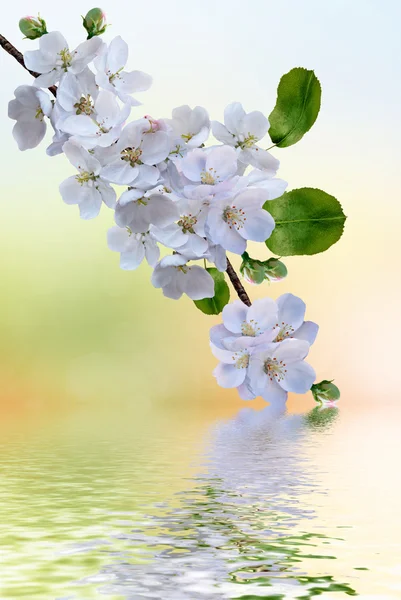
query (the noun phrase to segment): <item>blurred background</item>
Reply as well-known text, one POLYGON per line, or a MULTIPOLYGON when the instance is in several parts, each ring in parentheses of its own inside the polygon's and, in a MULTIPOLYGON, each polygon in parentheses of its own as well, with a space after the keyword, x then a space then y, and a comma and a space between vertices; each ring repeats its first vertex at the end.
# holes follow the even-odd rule
MULTIPOLYGON (((352 472, 362 487, 355 497, 355 506, 372 493, 375 507, 381 505, 395 515, 395 506, 390 499, 398 480, 391 475, 398 449, 400 358, 399 352, 401 288, 400 280, 401 102, 401 4, 395 0, 337 0, 326 4, 316 0, 262 0, 148 1, 105 0, 102 4, 111 25, 104 37, 107 41, 120 34, 130 46, 129 69, 140 69, 154 76, 153 88, 140 96, 144 106, 133 109, 132 119, 147 114, 168 118, 174 107, 184 104, 205 106, 213 119, 222 120, 226 104, 240 100, 247 111, 260 110, 268 115, 274 106, 279 78, 296 65, 315 70, 323 89, 321 112, 312 130, 297 145, 272 151, 281 162, 279 176, 289 181, 289 188, 318 187, 338 198, 348 218, 342 240, 322 255, 287 258, 288 278, 278 284, 247 288, 252 298, 289 292, 301 296, 307 304, 307 318, 320 324, 320 333, 309 357, 318 379, 334 379, 341 390, 340 413, 346 414, 341 439, 349 450, 338 459, 345 466, 352 464, 351 449, 363 449, 364 463, 355 462, 352 472), (368 478, 367 471, 373 464, 387 484, 379 489, 368 478), (366 420, 377 425, 370 440, 369 428, 357 429, 366 420), (373 449, 385 448, 379 461, 373 449)), ((74 172, 64 156, 47 158, 44 143, 33 151, 19 152, 11 134, 13 122, 7 118, 7 105, 16 87, 32 79, 4 50, 0 54, 2 81, 0 92, 0 150, 1 190, 0 249, 1 271, 0 320, 0 432, 3 443, 13 431, 27 443, 41 435, 53 446, 60 437, 90 447, 108 436, 117 445, 119 436, 135 439, 138 434, 150 453, 158 453, 156 441, 167 430, 170 442, 162 447, 174 473, 163 490, 177 491, 191 465, 173 443, 183 436, 200 445, 216 420, 232 418, 244 405, 235 392, 218 388, 211 374, 216 362, 208 346, 209 328, 220 320, 197 311, 190 299, 168 300, 150 284, 150 269, 143 264, 136 272, 121 272, 118 255, 107 250, 106 231, 113 223, 113 213, 103 206, 100 217, 90 222, 80 220, 77 207, 64 205, 58 191, 59 183, 74 172)), ((19 17, 40 12, 51 30, 60 29, 73 47, 83 39, 81 16, 93 5, 72 0, 67 4, 15 0, 2 9, 1 32, 23 52, 38 43, 20 39, 19 17)), ((289 412, 300 412, 314 408, 311 394, 289 398, 289 412)), ((268 259, 269 251, 255 245, 250 254, 268 259)), ((245 406, 261 409, 264 403, 258 400, 245 406)), ((336 454, 344 447, 337 439, 336 454)))

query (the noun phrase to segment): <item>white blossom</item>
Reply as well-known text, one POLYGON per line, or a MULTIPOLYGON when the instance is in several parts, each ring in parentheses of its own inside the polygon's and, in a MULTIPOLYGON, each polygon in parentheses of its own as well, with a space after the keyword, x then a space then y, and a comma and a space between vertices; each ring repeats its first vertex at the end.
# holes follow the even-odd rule
POLYGON ((130 96, 130 94, 145 91, 149 89, 152 83, 152 77, 140 71, 125 71, 124 68, 128 59, 128 45, 119 35, 111 41, 108 48, 104 47, 103 51, 94 59, 94 65, 97 70, 96 79, 97 84, 102 88, 113 92, 125 103, 130 103, 133 107, 142 104, 130 96))
POLYGON ((196 148, 201 146, 206 141, 209 136, 210 130, 210 121, 208 113, 204 108, 197 106, 192 110, 187 104, 174 109, 172 112, 172 118, 166 120, 171 126, 173 133, 173 148, 177 155, 180 151, 184 152, 188 149, 196 148))
POLYGON ((128 227, 124 227, 114 226, 108 230, 108 245, 111 250, 120 253, 120 268, 126 270, 134 270, 138 268, 141 263, 145 258, 150 266, 154 267, 159 259, 160 251, 156 241, 151 234, 147 232, 143 233, 135 233, 128 227))
POLYGON ((47 92, 38 89, 32 86, 23 85, 16 88, 15 92, 15 98, 8 103, 8 116, 16 122, 13 128, 13 135, 19 147, 22 151, 36 147, 42 140, 46 132, 46 126, 45 117, 50 117, 52 110, 52 102, 47 92))
POLYGON ((294 338, 307 341, 311 346, 316 338, 319 328, 317 324, 311 321, 304 321, 306 306, 302 299, 289 293, 281 295, 277 300, 278 313, 277 316, 277 322, 274 331, 275 334, 274 341, 278 342, 288 338, 294 338))
POLYGON ((119 138, 124 123, 129 115, 131 108, 129 104, 126 104, 121 107, 112 93, 106 90, 101 90, 93 106, 93 111, 89 114, 82 113, 68 116, 57 123, 60 130, 71 135, 73 139, 86 148, 91 149, 97 146, 101 146, 105 147, 109 146, 119 138))
POLYGON ((151 192, 145 193, 142 189, 132 188, 122 194, 117 204, 115 214, 115 222, 121 227, 129 226, 133 232, 140 233, 148 231, 150 226, 154 225, 161 228, 166 227, 178 219, 179 215, 179 211, 175 203, 164 194, 157 192, 151 192))
POLYGON ((103 171, 103 175, 111 182, 122 185, 134 185, 137 179, 158 179, 160 173, 155 165, 165 159, 169 153, 170 143, 168 134, 162 130, 154 131, 149 125, 149 121, 145 118, 128 124, 123 130, 121 136, 118 141, 110 150, 110 161, 103 171))
POLYGON ((181 254, 198 257, 204 256, 207 251, 209 246, 208 242, 205 238, 205 223, 207 215, 207 210, 202 201, 182 198, 175 203, 179 213, 179 219, 175 222, 163 228, 156 227, 152 229, 155 236, 158 240, 166 246, 174 249, 178 249, 181 254))
POLYGON ((179 299, 183 294, 187 294, 192 300, 198 300, 206 298, 210 298, 214 296, 214 281, 210 274, 202 267, 195 265, 188 265, 186 257, 179 254, 172 254, 174 255, 164 257, 156 266, 151 279, 153 285, 157 288, 162 288, 164 296, 174 299, 179 299))
POLYGON ((266 170, 273 176, 276 172, 279 166, 279 161, 268 152, 257 145, 257 142, 265 136, 269 128, 269 121, 261 112, 257 111, 246 113, 240 103, 234 102, 226 107, 224 114, 224 125, 217 121, 212 121, 212 132, 215 138, 227 145, 233 146, 237 149, 239 161, 246 165, 251 165, 256 168, 266 170))
POLYGON ((316 377, 314 370, 304 359, 309 351, 309 345, 307 341, 295 339, 287 339, 279 343, 272 343, 260 352, 255 351, 250 358, 248 375, 249 375, 251 389, 266 400, 270 402, 277 402, 285 400, 288 392, 305 393, 310 389, 316 377))
POLYGON ((100 174, 101 166, 98 160, 86 150, 70 140, 63 145, 63 151, 71 162, 79 171, 78 175, 72 176, 63 181, 60 186, 60 193, 65 203, 70 204, 78 204, 81 218, 86 219, 90 219, 96 217, 99 213, 103 202, 110 208, 115 208, 116 193, 107 181, 103 180, 100 174))
POLYGON ((266 211, 262 207, 266 199, 265 190, 249 188, 241 191, 232 197, 216 199, 209 207, 207 225, 211 240, 216 244, 220 245, 227 250, 241 255, 246 249, 247 240, 262 242, 269 238, 275 226, 273 217, 266 211))
POLYGON ((93 60, 100 49, 103 43, 98 37, 94 37, 81 43, 75 50, 71 51, 63 35, 59 32, 51 32, 40 37, 39 42, 39 50, 30 51, 24 52, 24 61, 27 69, 40 73, 41 75, 35 79, 34 84, 37 87, 48 87, 53 85, 59 81, 65 73, 70 72, 74 74, 81 73, 89 63, 93 60))

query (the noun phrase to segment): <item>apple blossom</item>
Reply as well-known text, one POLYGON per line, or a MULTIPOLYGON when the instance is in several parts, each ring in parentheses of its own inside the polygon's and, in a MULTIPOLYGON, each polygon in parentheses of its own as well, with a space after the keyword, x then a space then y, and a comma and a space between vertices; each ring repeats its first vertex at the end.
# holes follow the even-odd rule
POLYGON ((269 128, 269 122, 265 116, 259 111, 254 111, 250 113, 246 113, 240 103, 235 102, 227 106, 224 113, 224 125, 217 121, 212 121, 212 132, 215 138, 227 145, 233 146, 237 149, 239 161, 245 165, 251 165, 254 167, 268 171, 273 177, 276 172, 280 162, 269 153, 255 144, 265 136, 269 128))
POLYGON ((171 126, 173 132, 177 139, 173 139, 175 144, 184 149, 190 149, 200 147, 206 141, 209 136, 210 130, 210 121, 208 113, 204 108, 197 106, 192 110, 187 104, 174 109, 172 112, 172 118, 166 120, 171 126))
POLYGON ((99 161, 86 150, 71 141, 67 141, 63 146, 63 151, 72 164, 79 170, 78 175, 70 177, 61 183, 60 188, 60 192, 65 203, 70 204, 78 204, 80 212, 81 218, 86 219, 90 219, 96 217, 99 213, 103 201, 110 208, 115 208, 116 193, 107 181, 103 180, 100 174, 101 168, 99 161))
POLYGON ((120 227, 129 226, 133 232, 140 233, 148 231, 151 225, 161 228, 166 227, 175 221, 179 216, 179 212, 178 208, 174 202, 163 193, 150 191, 146 194, 142 189, 132 188, 122 194, 118 201, 115 212, 115 221, 120 227))
POLYGON ((303 360, 309 352, 309 344, 304 340, 286 339, 281 342, 269 344, 266 348, 252 353, 249 363, 249 377, 251 388, 254 392, 270 402, 276 402, 285 400, 288 392, 305 393, 310 389, 315 379, 315 373, 312 367, 303 360))
POLYGON ((165 159, 169 152, 170 144, 168 134, 162 130, 154 131, 149 127, 149 123, 147 119, 140 119, 125 126, 118 141, 110 150, 110 162, 105 167, 103 171, 104 177, 108 179, 110 182, 122 185, 134 184, 135 180, 140 179, 158 178, 159 172, 155 165, 165 159))
POLYGON ((214 281, 210 274, 200 266, 187 264, 187 258, 177 253, 163 258, 159 261, 154 270, 151 280, 155 288, 162 288, 164 296, 173 299, 178 299, 185 293, 193 300, 200 300, 206 298, 212 298, 214 294, 214 281))
POLYGON ((241 191, 232 197, 216 199, 209 209, 207 224, 211 240, 215 243, 220 245, 227 250, 239 254, 245 252, 248 240, 263 242, 270 237, 275 225, 273 217, 266 211, 262 207, 266 199, 264 190, 249 188, 241 191))
POLYGON ((156 241, 151 234, 147 232, 143 233, 135 233, 128 227, 123 227, 115 226, 108 230, 108 245, 111 250, 120 253, 120 267, 125 270, 135 270, 145 258, 150 266, 154 267, 159 259, 160 251, 156 241))
POLYGON ((98 95, 93 106, 86 111, 81 111, 81 114, 74 114, 66 117, 58 122, 58 126, 60 130, 71 135, 75 141, 79 143, 87 149, 91 149, 97 146, 108 147, 116 141, 119 137, 124 123, 129 115, 131 108, 129 104, 126 104, 121 107, 112 93, 106 90, 101 90, 98 95))
POLYGON ((316 338, 319 328, 316 323, 309 321, 304 321, 306 306, 302 299, 292 294, 288 293, 281 296, 277 299, 278 314, 275 329, 275 336, 274 341, 278 342, 291 337, 307 341, 311 346, 316 338))
POLYGON ((28 85, 21 85, 15 89, 15 99, 11 100, 8 105, 8 116, 12 119, 17 121, 13 128, 13 135, 21 151, 34 148, 41 142, 45 135, 46 131, 46 126, 45 117, 50 117, 52 110, 52 103, 50 97, 47 92, 28 85))
POLYGON ((81 73, 85 68, 95 57, 102 45, 102 41, 95 37, 89 40, 83 42, 74 50, 71 52, 63 35, 60 32, 54 31, 41 36, 39 40, 39 50, 29 51, 25 52, 24 56, 24 60, 26 68, 41 74, 34 82, 35 87, 48 87, 56 83, 68 72, 75 74, 81 73))
POLYGON ((152 78, 148 75, 140 71, 134 71, 128 72, 124 70, 128 57, 128 45, 119 35, 111 41, 108 48, 104 47, 102 52, 95 58, 94 63, 96 70, 97 68, 96 82, 101 88, 106 89, 116 94, 123 103, 130 103, 133 107, 142 104, 129 95, 133 93, 145 91, 149 89, 152 83, 152 78))

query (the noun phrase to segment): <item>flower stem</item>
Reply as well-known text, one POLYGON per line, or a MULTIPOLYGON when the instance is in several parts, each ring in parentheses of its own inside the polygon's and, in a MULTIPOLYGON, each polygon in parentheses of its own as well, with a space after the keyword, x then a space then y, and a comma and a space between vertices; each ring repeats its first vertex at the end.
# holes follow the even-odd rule
MULTIPOLYGON (((39 73, 29 70, 25 65, 22 53, 17 50, 5 37, 0 34, 0 46, 8 53, 19 62, 23 68, 25 68, 34 78, 39 77, 39 73)), ((57 86, 52 86, 48 88, 51 93, 55 96, 57 95, 57 86)))
POLYGON ((243 303, 249 307, 252 303, 246 291, 242 285, 240 280, 237 274, 228 258, 227 259, 227 267, 226 271, 237 294, 239 298, 243 303))

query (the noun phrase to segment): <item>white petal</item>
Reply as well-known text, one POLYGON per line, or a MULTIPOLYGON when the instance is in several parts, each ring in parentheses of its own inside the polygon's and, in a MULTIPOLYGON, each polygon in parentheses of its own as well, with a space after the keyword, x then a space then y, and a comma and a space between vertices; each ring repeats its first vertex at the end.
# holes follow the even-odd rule
POLYGON ((55 58, 63 50, 68 49, 68 44, 66 40, 62 34, 57 31, 53 31, 40 37, 39 41, 40 51, 44 55, 55 58))
POLYGON ((210 343, 210 347, 213 354, 218 360, 224 363, 229 364, 233 364, 236 362, 236 358, 233 352, 215 345, 212 343, 210 343))
POLYGON ((232 332, 227 329, 223 324, 219 324, 214 326, 210 329, 210 341, 216 346, 222 349, 224 349, 223 341, 224 339, 232 336, 232 332))
POLYGON ((26 68, 32 71, 39 73, 47 73, 53 69, 55 65, 55 57, 47 55, 43 55, 40 50, 35 50, 31 51, 26 51, 24 54, 24 61, 26 68))
POLYGON ((139 173, 138 167, 135 165, 133 168, 129 162, 119 158, 110 164, 103 167, 101 172, 103 178, 113 183, 121 185, 127 185, 131 183, 135 180, 139 173))
POLYGON ((259 111, 254 111, 249 113, 243 118, 242 125, 242 133, 247 137, 253 136, 258 140, 262 139, 266 134, 269 128, 269 122, 267 118, 259 111))
POLYGON ((107 235, 107 241, 109 249, 113 251, 120 252, 124 252, 127 247, 129 238, 129 234, 128 229, 115 226, 108 230, 107 235))
POLYGON ((291 364, 303 360, 307 356, 310 347, 307 341, 303 340, 293 339, 287 339, 277 344, 277 345, 273 352, 275 359, 276 357, 278 362, 283 361, 287 367, 291 364))
POLYGON ((47 73, 44 73, 35 79, 33 85, 39 88, 48 88, 57 83, 60 77, 60 72, 54 69, 47 73))
POLYGON ((179 213, 177 207, 172 200, 161 194, 154 194, 149 197, 149 204, 148 204, 150 215, 150 223, 162 228, 172 223, 179 217, 179 213))
POLYGON ((237 134, 242 132, 242 122, 246 114, 241 104, 237 102, 234 102, 227 106, 224 112, 224 121, 225 125, 230 132, 237 135, 237 134))
POLYGON ((226 305, 223 310, 222 315, 224 326, 230 331, 234 333, 242 333, 241 325, 246 321, 247 315, 249 309, 244 303, 238 300, 226 305))
POLYGON ((272 178, 274 177, 279 167, 280 162, 267 151, 258 147, 254 147, 249 149, 244 150, 240 153, 239 158, 241 161, 251 165, 259 169, 266 170, 272 178))
POLYGON ((223 146, 212 149, 211 152, 207 155, 205 169, 206 173, 211 169, 215 170, 218 176, 222 179, 235 175, 237 168, 237 152, 230 146, 223 146))
POLYGON ((245 380, 237 389, 239 395, 242 400, 251 400, 256 398, 256 396, 250 387, 250 383, 248 378, 245 379, 245 380))
POLYGON ((271 381, 267 376, 266 380, 265 385, 259 392, 263 399, 271 403, 276 404, 274 403, 281 404, 286 401, 287 397, 287 392, 281 387, 277 384, 275 380, 271 381))
POLYGON ((96 186, 100 194, 101 194, 102 200, 108 208, 114 209, 116 205, 116 191, 112 188, 110 184, 97 180, 96 182, 96 186))
POLYGON ((214 295, 214 281, 210 274, 206 270, 201 267, 195 265, 190 267, 183 280, 183 289, 188 296, 193 300, 198 300, 206 298, 212 298, 214 295))
POLYGON ((84 198, 80 201, 79 205, 80 215, 82 219, 88 220, 96 217, 99 213, 101 208, 102 202, 101 195, 95 187, 92 186, 87 188, 84 198))
POLYGON ((300 393, 306 393, 311 387, 316 378, 315 370, 306 362, 302 361, 303 362, 296 362, 289 364, 284 379, 280 382, 280 386, 285 390, 289 392, 300 393))
POLYGON ((277 304, 279 309, 278 316, 279 327, 283 323, 292 326, 294 330, 299 329, 304 320, 306 306, 302 299, 293 295, 293 294, 288 293, 281 296, 277 299, 277 304))
POLYGON ((120 89, 129 94, 138 92, 147 91, 151 87, 152 83, 152 77, 144 72, 138 71, 127 72, 123 71, 120 75, 120 79, 116 79, 116 87, 120 89))
POLYGON ((138 240, 134 246, 131 245, 130 251, 124 252, 121 253, 120 262, 120 268, 124 270, 136 270, 145 258, 145 248, 143 242, 138 240))
POLYGON ((246 375, 246 369, 238 369, 233 365, 221 363, 214 370, 213 374, 216 378, 218 385, 224 388, 233 388, 237 387, 242 384, 246 375))
POLYGON ((18 120, 15 124, 12 131, 14 138, 18 144, 18 148, 23 151, 29 149, 35 148, 43 139, 46 131, 46 123, 34 117, 32 121, 29 122, 18 120))
POLYGON ((61 195, 64 202, 69 205, 78 204, 84 196, 85 192, 83 186, 77 181, 75 176, 71 176, 65 180, 60 184, 59 189, 61 195))
POLYGON ((275 227, 275 222, 272 216, 266 211, 262 209, 246 213, 246 221, 244 221, 243 226, 239 231, 241 235, 245 239, 259 242, 263 242, 269 238, 275 227))
POLYGON ((70 70, 75 74, 81 73, 85 68, 94 58, 101 47, 103 43, 99 37, 92 37, 92 38, 81 43, 74 51, 72 60, 70 70))
POLYGON ((147 262, 150 266, 154 267, 159 259, 160 255, 160 251, 159 247, 155 241, 151 239, 148 235, 145 244, 145 254, 147 262))
POLYGON ((168 134, 162 131, 156 131, 155 133, 145 134, 141 146, 142 151, 141 160, 144 163, 148 165, 154 165, 164 160, 168 156, 170 149, 170 140, 168 134))
POLYGON ((107 56, 107 65, 112 75, 116 73, 126 65, 128 58, 128 46, 126 42, 120 36, 116 36, 111 42, 108 49, 107 56))
POLYGON ((262 331, 273 328, 277 321, 277 313, 278 309, 275 301, 270 298, 265 298, 263 299, 256 299, 248 310, 247 313, 246 320, 248 323, 253 320, 255 321, 262 331))
MULTIPOLYGON (((72 115, 63 120, 61 126, 60 124, 60 129, 72 135, 85 136, 95 136, 99 129, 95 122, 88 116, 80 114, 82 115, 72 115)), ((95 140, 94 143, 95 146, 95 140)))
POLYGON ((236 142, 234 135, 221 123, 217 121, 212 121, 212 133, 215 138, 223 143, 230 145, 234 145, 236 142))
POLYGON ((313 344, 316 338, 319 328, 319 327, 316 323, 309 321, 305 321, 301 326, 294 334, 295 339, 305 340, 311 345, 313 344))
POLYGON ((186 157, 180 162, 180 166, 184 175, 190 180, 196 182, 201 182, 201 174, 203 170, 204 172, 206 161, 206 156, 203 150, 199 149, 194 149, 186 155, 186 157))

